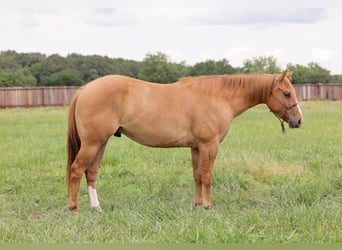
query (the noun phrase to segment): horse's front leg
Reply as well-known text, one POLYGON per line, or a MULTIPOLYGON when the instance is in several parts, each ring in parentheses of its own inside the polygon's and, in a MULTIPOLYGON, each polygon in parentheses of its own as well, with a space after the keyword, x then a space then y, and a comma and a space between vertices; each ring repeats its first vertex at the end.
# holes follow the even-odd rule
POLYGON ((201 179, 202 187, 202 191, 203 207, 206 209, 211 209, 212 207, 211 194, 210 188, 211 190, 212 178, 212 174, 214 162, 215 161, 218 149, 218 143, 210 143, 212 144, 207 144, 200 148, 199 151, 199 160, 200 158, 198 170, 201 179))
POLYGON ((200 173, 199 168, 199 150, 196 148, 191 148, 192 161, 193 171, 193 176, 195 184, 195 205, 201 205, 203 204, 202 191, 202 182, 200 173))

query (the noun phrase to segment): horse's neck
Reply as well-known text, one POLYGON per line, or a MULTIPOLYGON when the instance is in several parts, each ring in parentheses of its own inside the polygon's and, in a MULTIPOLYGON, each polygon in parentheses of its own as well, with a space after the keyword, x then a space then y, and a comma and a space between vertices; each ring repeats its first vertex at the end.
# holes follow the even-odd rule
POLYGON ((231 100, 231 104, 230 105, 234 112, 234 116, 236 116, 242 113, 248 109, 255 106, 259 104, 266 103, 267 97, 269 92, 269 88, 268 84, 259 84, 255 82, 251 78, 251 82, 247 84, 249 85, 247 86, 251 86, 243 90, 239 91, 237 91, 234 95, 230 96, 231 100))

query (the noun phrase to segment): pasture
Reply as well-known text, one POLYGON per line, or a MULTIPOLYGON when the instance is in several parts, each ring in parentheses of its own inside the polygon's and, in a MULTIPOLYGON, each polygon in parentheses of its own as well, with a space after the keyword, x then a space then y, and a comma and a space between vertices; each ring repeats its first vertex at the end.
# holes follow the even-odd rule
POLYGON ((305 121, 301 129, 289 130, 283 136, 278 120, 262 105, 251 109, 234 120, 228 135, 220 147, 215 164, 212 190, 213 210, 208 211, 193 205, 194 185, 192 175, 190 148, 158 149, 141 146, 126 138, 111 138, 107 146, 97 182, 98 194, 104 212, 98 213, 89 209, 87 188, 83 177, 79 201, 79 214, 73 217, 67 208, 67 196, 65 183, 67 108, 0 109, 0 242, 64 243, 68 242, 167 243, 238 243, 265 242, 269 243, 296 242, 313 243, 342 242, 342 101, 301 102, 305 121))

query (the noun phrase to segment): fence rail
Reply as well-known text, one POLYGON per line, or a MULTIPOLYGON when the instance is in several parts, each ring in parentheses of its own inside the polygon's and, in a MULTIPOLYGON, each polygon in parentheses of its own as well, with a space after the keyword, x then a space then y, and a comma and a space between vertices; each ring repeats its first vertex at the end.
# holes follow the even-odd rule
MULTIPOLYGON (((23 87, 15 87, 13 88, 0 88, 0 108, 25 107, 52 106, 64 106, 69 104, 72 98, 72 97, 79 87, 31 87, 27 88, 23 87)), ((342 100, 342 84, 295 84, 294 87, 299 100, 342 100)))
POLYGON ((0 108, 21 107, 26 107, 49 106, 63 106, 69 104, 73 95, 79 87, 32 87, 28 88, 18 87, 12 88, 0 88, 0 108))
POLYGON ((295 89, 298 99, 301 100, 342 100, 342 84, 337 84, 331 83, 333 84, 295 84, 293 85, 295 89))

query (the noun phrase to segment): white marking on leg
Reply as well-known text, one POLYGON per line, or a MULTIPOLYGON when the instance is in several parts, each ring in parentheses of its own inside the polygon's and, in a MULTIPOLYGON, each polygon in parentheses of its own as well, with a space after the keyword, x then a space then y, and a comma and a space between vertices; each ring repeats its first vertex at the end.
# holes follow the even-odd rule
POLYGON ((100 204, 98 198, 96 189, 90 186, 88 186, 89 197, 90 203, 90 207, 93 208, 97 209, 97 210, 101 211, 100 204))

